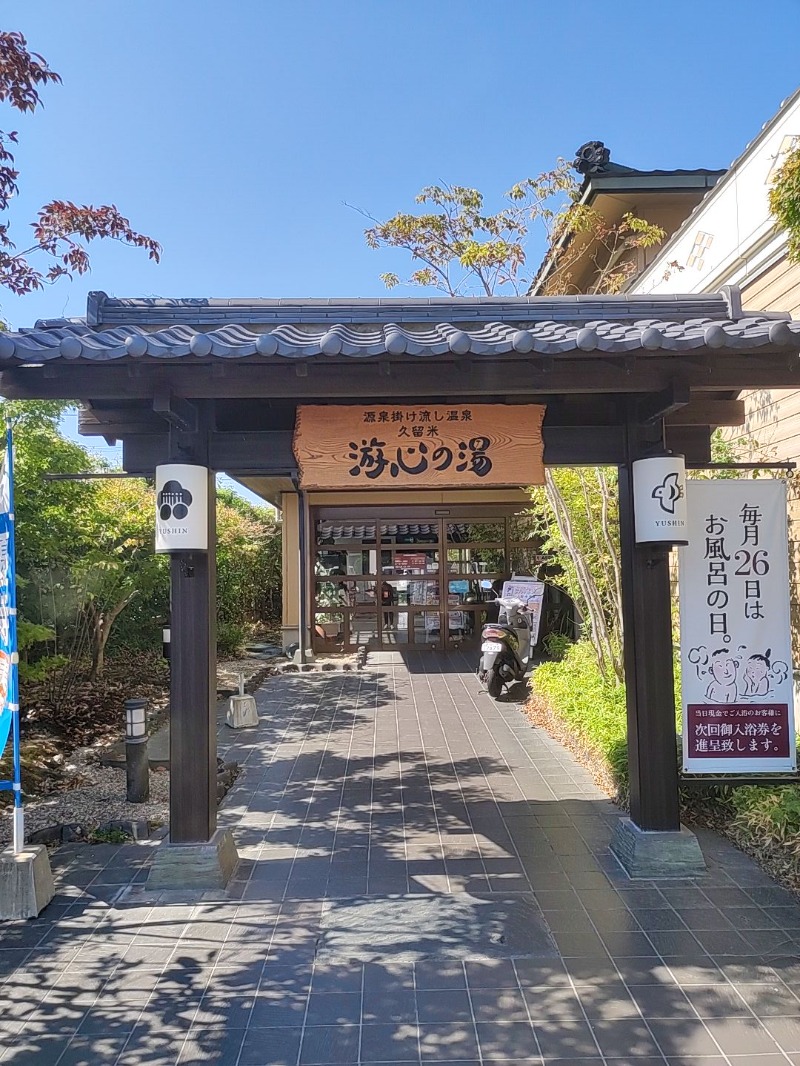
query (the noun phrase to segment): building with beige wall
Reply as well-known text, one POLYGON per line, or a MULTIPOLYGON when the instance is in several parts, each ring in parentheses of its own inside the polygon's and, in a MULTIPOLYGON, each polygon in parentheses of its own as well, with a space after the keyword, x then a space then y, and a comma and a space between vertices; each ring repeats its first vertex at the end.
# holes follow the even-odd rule
MULTIPOLYGON (((776 114, 768 121, 731 166, 628 287, 629 293, 643 295, 696 294, 717 292, 728 286, 738 286, 744 314, 749 308, 781 317, 800 318, 800 264, 789 262, 786 234, 779 229, 769 209, 768 194, 776 173, 787 153, 800 143, 800 89, 784 101, 776 114)), ((743 424, 735 430, 726 430, 726 435, 739 444, 740 458, 747 461, 800 462, 800 380, 797 389, 766 388, 742 393, 746 411, 743 424)), ((796 663, 800 652, 800 489, 796 473, 789 491, 791 564, 793 575, 793 622, 796 663)))

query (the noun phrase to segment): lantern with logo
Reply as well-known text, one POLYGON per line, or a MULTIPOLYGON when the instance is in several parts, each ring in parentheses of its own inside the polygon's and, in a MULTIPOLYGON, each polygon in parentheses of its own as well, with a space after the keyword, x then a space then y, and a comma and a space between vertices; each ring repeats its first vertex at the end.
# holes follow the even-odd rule
POLYGON ((155 552, 161 553, 208 551, 208 469, 204 466, 185 464, 167 464, 156 468, 156 519, 155 552))
POLYGON ((635 537, 637 543, 667 546, 674 545, 685 545, 687 540, 686 478, 684 456, 668 454, 639 459, 632 464, 634 501, 635 537))

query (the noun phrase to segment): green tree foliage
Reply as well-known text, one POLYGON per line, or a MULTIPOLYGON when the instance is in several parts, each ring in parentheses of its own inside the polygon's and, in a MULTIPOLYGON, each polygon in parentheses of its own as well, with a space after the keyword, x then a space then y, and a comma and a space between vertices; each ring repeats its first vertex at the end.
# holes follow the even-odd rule
MULTIPOLYGON (((19 605, 28 677, 40 676, 44 666, 71 663, 73 678, 83 662, 88 664, 90 678, 101 675, 109 640, 115 649, 159 647, 162 624, 169 610, 169 559, 154 554, 154 511, 152 486, 140 478, 113 478, 50 480, 46 475, 103 472, 103 465, 84 448, 62 437, 58 419, 67 405, 45 402, 19 401, 3 405, 14 424, 19 605)), ((243 634, 255 623, 274 620, 280 609, 281 559, 281 527, 270 509, 254 506, 227 489, 218 493, 218 611, 220 622, 243 634)))
MULTIPOLYGON (((576 291, 573 273, 588 255, 592 257, 593 293, 617 293, 637 266, 637 250, 657 245, 665 238, 664 230, 629 213, 614 224, 580 201, 580 188, 567 163, 560 159, 552 170, 516 183, 505 195, 503 208, 493 213, 486 210, 484 196, 476 189, 446 184, 426 187, 415 199, 429 209, 419 214, 399 213, 384 222, 375 221, 364 233, 371 248, 397 248, 407 251, 421 266, 408 277, 406 284, 433 286, 451 296, 529 291, 532 279, 525 271, 528 242, 537 231, 549 241, 548 271, 540 289, 544 294, 559 295, 576 291)), ((546 486, 532 491, 534 506, 532 513, 547 550, 561 566, 567 588, 585 619, 601 675, 613 684, 622 679, 623 641, 620 584, 616 472, 612 470, 548 470, 546 486)), ((402 283, 398 274, 388 273, 381 276, 389 289, 402 283)))
POLYGON ((538 524, 543 549, 562 570, 560 580, 574 600, 586 622, 587 635, 591 641, 602 677, 613 682, 623 680, 623 641, 617 481, 617 471, 610 468, 565 468, 547 472, 546 486, 530 489, 533 502, 532 516, 538 524))
POLYGON ((789 259, 793 262, 800 262, 800 146, 789 153, 776 175, 769 193, 769 203, 770 209, 780 227, 787 231, 789 259))
POLYGON ((533 279, 525 271, 528 241, 538 235, 554 249, 555 265, 543 287, 544 294, 555 295, 576 291, 572 278, 573 269, 592 246, 597 274, 593 292, 618 292, 637 264, 631 252, 660 243, 665 238, 664 230, 628 213, 617 223, 608 223, 597 211, 578 202, 580 188, 565 160, 558 160, 554 168, 535 177, 521 180, 503 195, 503 206, 495 212, 487 211, 483 194, 474 188, 446 184, 424 187, 415 200, 428 209, 420 213, 400 212, 384 222, 372 219, 373 224, 364 231, 368 247, 404 249, 420 265, 404 282, 394 271, 381 274, 382 281, 390 289, 402 283, 436 288, 451 296, 494 295, 508 289, 517 294, 528 290, 533 279))
POLYGON ((228 489, 219 489, 218 494, 217 519, 218 539, 217 557, 218 621, 238 625, 276 620, 280 615, 281 565, 281 526, 273 511, 267 507, 255 506, 228 489))
POLYGON ((65 439, 58 429, 59 417, 68 405, 46 401, 10 401, 3 405, 4 412, 14 422, 17 541, 17 566, 19 575, 25 580, 41 565, 56 567, 67 565, 89 546, 88 517, 95 494, 95 485, 88 481, 47 481, 45 474, 93 470, 95 461, 84 448, 65 439))
MULTIPOLYGON (((114 624, 121 613, 138 597, 150 603, 155 594, 168 586, 169 577, 166 559, 154 553, 154 522, 153 489, 140 479, 108 479, 95 483, 94 504, 88 516, 87 527, 91 547, 72 565, 71 576, 79 595, 91 650, 90 681, 102 673, 106 646, 114 624)), ((154 618, 150 625, 157 631, 161 628, 154 618)))

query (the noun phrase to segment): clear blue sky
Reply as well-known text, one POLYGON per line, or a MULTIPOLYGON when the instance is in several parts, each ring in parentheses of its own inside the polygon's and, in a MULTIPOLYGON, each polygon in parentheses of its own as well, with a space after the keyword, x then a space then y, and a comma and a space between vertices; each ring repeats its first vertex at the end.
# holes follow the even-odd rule
POLYGON ((588 139, 603 139, 617 161, 638 167, 726 167, 798 83, 799 0, 668 0, 662 1, 508 0, 503 4, 461 0, 331 0, 327 3, 304 0, 5 0, 3 26, 20 30, 62 76, 65 84, 45 89, 46 107, 31 118, 3 113, 0 128, 18 128, 21 194, 11 214, 18 242, 40 203, 57 196, 83 202, 115 202, 142 231, 164 244, 163 263, 156 267, 140 252, 108 244, 96 246, 91 276, 22 298, 0 295, 0 313, 14 326, 31 325, 36 318, 84 314, 86 291, 95 288, 120 296, 313 296, 381 294, 380 271, 407 268, 406 261, 364 247, 362 218, 343 205, 346 200, 382 217, 412 206, 419 187, 442 179, 500 193, 521 177, 537 173, 588 139))

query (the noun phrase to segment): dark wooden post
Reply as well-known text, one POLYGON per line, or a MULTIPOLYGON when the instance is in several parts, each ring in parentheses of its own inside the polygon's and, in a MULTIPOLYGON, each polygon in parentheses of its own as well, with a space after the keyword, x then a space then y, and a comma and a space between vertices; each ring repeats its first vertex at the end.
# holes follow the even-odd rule
POLYGON ((172 843, 200 843, 209 841, 216 828, 216 568, 215 476, 209 475, 209 552, 173 554, 171 561, 171 671, 170 704, 170 838, 172 843))
MULTIPOLYGON (((176 553, 171 559, 170 799, 170 840, 172 844, 203 843, 210 840, 216 828, 216 501, 214 473, 209 471, 208 552, 176 553)), ((202 419, 197 433, 189 435, 175 432, 170 433, 170 461, 208 465, 208 423, 202 419)))
POLYGON ((628 757, 630 780, 630 818, 639 829, 676 831, 680 829, 676 743, 669 551, 665 546, 637 545, 635 541, 632 466, 634 460, 664 449, 660 431, 646 440, 636 425, 627 426, 627 462, 619 469, 619 507, 627 712, 628 757))
POLYGON ((626 460, 619 470, 619 505, 627 715, 628 759, 630 783, 630 817, 618 820, 610 847, 631 877, 696 876, 704 871, 705 863, 695 835, 680 825, 675 715, 669 562, 669 549, 659 545, 636 544, 632 462, 664 450, 663 420, 645 429, 629 417, 626 426, 626 460))

